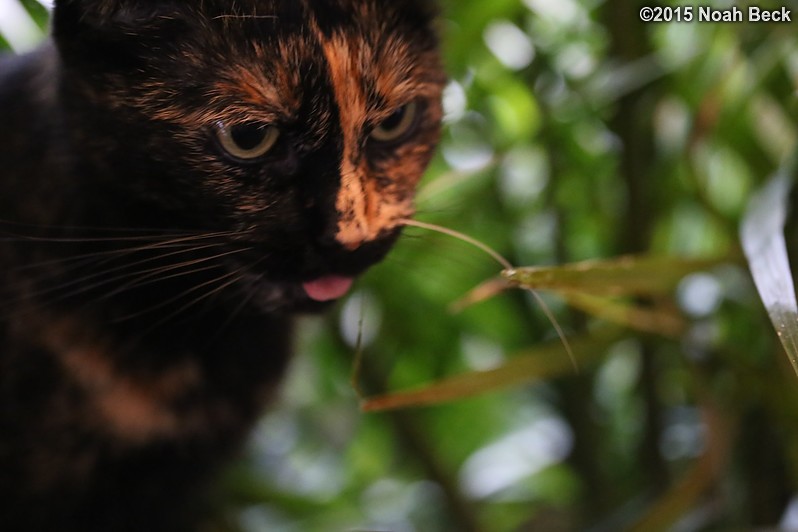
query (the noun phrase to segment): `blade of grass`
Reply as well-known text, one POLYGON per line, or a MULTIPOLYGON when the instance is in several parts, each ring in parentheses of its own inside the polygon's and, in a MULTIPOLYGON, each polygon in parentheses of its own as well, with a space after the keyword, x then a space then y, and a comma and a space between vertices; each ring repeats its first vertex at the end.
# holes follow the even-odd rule
MULTIPOLYGON (((515 267, 505 258, 488 245, 474 238, 452 229, 434 224, 432 224, 411 219, 405 219, 400 222, 406 226, 416 227, 433 231, 453 237, 476 247, 489 255, 501 265, 505 271, 511 270, 515 267)), ((575 368, 578 369, 578 365, 568 340, 561 327, 553 314, 544 301, 534 289, 530 287, 523 287, 531 293, 546 316, 556 331, 575 368)))
POLYGON ((653 333, 669 337, 679 337, 686 330, 686 322, 676 309, 662 306, 647 307, 637 304, 607 298, 584 293, 568 292, 563 295, 568 304, 596 317, 643 332, 653 333))
POLYGON ((565 291, 576 291, 598 295, 612 296, 629 295, 659 295, 668 293, 675 289, 681 279, 688 274, 708 269, 728 261, 728 259, 688 259, 668 257, 663 258, 632 256, 626 256, 615 259, 587 261, 551 267, 529 267, 510 269, 502 272, 502 276, 514 285, 538 290, 565 291))
POLYGON ((788 256, 784 232, 787 215, 789 191, 792 187, 792 177, 795 172, 797 156, 760 191, 751 201, 741 227, 740 236, 743 247, 756 287, 796 374, 798 374, 798 303, 796 299, 794 284, 788 256))
POLYGON ((470 291, 464 296, 453 303, 449 307, 449 311, 454 314, 460 313, 470 307, 494 297, 512 287, 506 280, 499 278, 492 278, 482 283, 470 291))
POLYGON ((467 243, 481 250, 490 256, 505 269, 512 269, 513 267, 511 263, 496 251, 484 243, 476 239, 458 231, 449 228, 412 219, 404 219, 399 221, 402 225, 424 229, 444 234, 467 243))
MULTIPOLYGON (((419 389, 389 394, 365 399, 362 405, 363 411, 372 412, 430 405, 472 397, 481 394, 533 381, 562 375, 573 370, 569 357, 563 356, 561 340, 553 340, 542 345, 518 354, 499 367, 492 370, 466 373, 452 377, 419 389)), ((605 328, 575 339, 570 342, 574 354, 583 364, 600 360, 605 354, 608 347, 622 337, 622 332, 616 328, 605 328)))

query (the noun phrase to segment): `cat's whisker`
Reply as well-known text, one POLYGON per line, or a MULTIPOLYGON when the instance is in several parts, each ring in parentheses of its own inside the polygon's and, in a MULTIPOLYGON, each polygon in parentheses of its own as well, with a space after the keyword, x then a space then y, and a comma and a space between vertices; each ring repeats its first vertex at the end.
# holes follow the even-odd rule
POLYGON ((145 315, 177 302, 191 294, 232 277, 232 279, 213 289, 193 299, 180 307, 149 327, 143 334, 143 336, 163 325, 184 312, 189 308, 211 297, 220 293, 227 288, 240 281, 245 277, 244 268, 239 269, 231 272, 229 272, 195 286, 174 297, 170 298, 139 312, 118 318, 113 321, 117 323, 131 320, 145 315))
MULTIPOLYGON (((157 241, 146 245, 125 247, 116 249, 88 252, 26 264, 6 270, 11 273, 22 273, 29 270, 41 269, 49 267, 63 267, 62 273, 92 265, 96 268, 103 264, 133 253, 155 250, 180 248, 182 253, 206 247, 220 246, 225 245, 225 241, 213 242, 205 246, 197 246, 197 241, 204 241, 210 238, 215 238, 223 233, 204 233, 190 236, 183 236, 162 241, 157 241)), ((164 254, 163 257, 171 254, 164 254)))
POLYGON ((220 267, 219 263, 214 263, 209 266, 184 272, 179 271, 166 276, 160 275, 166 272, 177 270, 188 267, 203 264, 243 252, 251 251, 251 248, 241 248, 218 254, 213 256, 194 259, 175 264, 140 272, 145 274, 116 289, 102 297, 111 297, 117 294, 134 288, 143 286, 186 275, 212 270, 220 267))
MULTIPOLYGON (((236 308, 231 312, 229 316, 220 326, 214 337, 214 339, 218 338, 225 330, 232 323, 236 320, 243 311, 252 301, 256 294, 256 289, 251 289, 236 308)), ((262 279, 262 274, 258 279, 262 279)))
MULTIPOLYGON (((64 297, 68 297, 91 290, 112 282, 123 280, 131 275, 161 271, 163 268, 172 269, 179 266, 181 264, 161 266, 156 268, 135 271, 116 276, 106 277, 110 274, 118 272, 167 258, 215 246, 205 246, 190 248, 161 255, 152 256, 132 262, 106 269, 92 272, 83 276, 61 284, 55 287, 51 287, 29 293, 30 296, 38 297, 54 291, 59 291, 69 287, 82 284, 93 279, 101 278, 100 282, 83 286, 77 290, 68 293, 64 297)), ((205 260, 212 260, 217 257, 209 257, 205 260)))
POLYGON ((0 218, 0 235, 4 235, 9 238, 21 238, 36 237, 46 240, 74 239, 78 240, 91 239, 102 241, 146 240, 163 241, 174 241, 213 237, 231 237, 250 233, 252 228, 229 229, 225 230, 197 229, 183 229, 172 227, 133 227, 111 226, 88 226, 57 224, 40 224, 6 220, 0 218), (55 236, 47 236, 47 232, 51 232, 55 236), (6 228, 13 227, 13 231, 6 228), (80 234, 87 235, 81 238, 80 234), (28 232, 21 232, 23 229, 28 232))
POLYGON ((200 250, 223 246, 223 242, 208 244, 201 246, 189 242, 184 243, 163 245, 157 244, 86 253, 64 258, 48 260, 33 264, 28 264, 9 271, 20 272, 27 270, 45 268, 49 266, 61 266, 64 273, 74 269, 92 266, 96 268, 104 264, 135 253, 165 249, 178 249, 177 251, 156 255, 134 262, 108 269, 97 273, 100 275, 159 259, 200 250))
MULTIPOLYGON (((167 249, 182 248, 190 250, 196 245, 194 243, 187 242, 183 243, 157 243, 145 246, 128 247, 110 250, 97 251, 78 254, 59 258, 49 259, 33 263, 26 264, 12 268, 6 271, 17 273, 53 266, 62 266, 66 268, 75 268, 94 263, 103 263, 118 257, 142 251, 161 249, 167 249)), ((225 245, 221 242, 213 245, 225 245)))
MULTIPOLYGON (((112 291, 102 295, 98 300, 107 300, 117 295, 133 289, 142 287, 178 278, 214 270, 221 267, 217 264, 211 264, 211 265, 188 270, 179 271, 166 275, 161 275, 163 271, 152 272, 131 281, 112 291)), ((169 268, 169 270, 173 270, 177 268, 169 268)))
POLYGON ((150 234, 167 236, 170 234, 177 236, 189 234, 196 234, 198 230, 192 229, 187 229, 183 230, 173 227, 164 228, 150 227, 135 227, 113 226, 108 225, 98 226, 73 225, 61 223, 55 224, 33 223, 0 218, 0 227, 7 226, 21 228, 43 230, 51 230, 75 232, 79 231, 88 232, 119 233, 134 233, 140 235, 150 234))
MULTIPOLYGON (((263 280, 264 275, 260 274, 247 294, 231 313, 218 329, 212 340, 215 340, 220 337, 225 330, 243 311, 252 301, 256 294, 256 289, 253 287, 263 280)), ((253 264, 249 269, 253 269, 265 259, 260 259, 253 264)), ((241 268, 239 272, 244 271, 241 268)))
MULTIPOLYGON (((251 230, 213 231, 195 232, 168 230, 152 230, 154 234, 144 235, 142 230, 130 228, 79 228, 86 231, 125 232, 126 236, 104 237, 72 237, 66 238, 14 233, 13 238, 17 243, 32 242, 38 243, 45 242, 69 244, 82 243, 133 243, 142 245, 125 246, 115 249, 90 252, 46 260, 9 269, 8 273, 23 274, 21 281, 39 284, 48 277, 67 274, 71 271, 78 271, 91 267, 90 273, 57 285, 19 293, 11 287, 6 288, 2 304, 11 313, 16 305, 24 304, 34 310, 101 287, 114 282, 123 281, 137 275, 148 278, 179 268, 188 268, 191 263, 164 266, 147 270, 131 271, 89 284, 84 284, 90 280, 166 258, 229 244, 230 237, 241 237, 249 234, 251 230), (145 252, 157 252, 164 250, 170 251, 101 271, 97 269, 104 263, 118 260, 127 255, 145 252), (81 284, 85 285, 63 293, 64 290, 81 284), (54 271, 45 271, 49 266, 54 271), (30 274, 31 270, 41 272, 30 274)), ((0 226, 42 230, 54 228, 30 224, 14 223, 0 220, 0 226)), ((195 268, 181 273, 187 275, 213 268, 195 268)), ((207 260, 214 260, 221 257, 215 256, 207 260)), ((237 253, 244 250, 235 250, 229 253, 237 253)), ((157 282, 156 278, 146 284, 157 282)), ((6 239, 11 240, 6 231, 6 239)))
MULTIPOLYGON (((67 285, 84 282, 88 279, 151 261, 178 254, 227 245, 225 240, 213 241, 203 246, 198 246, 197 243, 232 235, 239 236, 249 233, 246 231, 225 231, 210 233, 206 232, 189 235, 169 236, 168 240, 156 241, 145 245, 124 247, 115 249, 89 252, 22 265, 7 270, 11 273, 22 273, 29 270, 43 269, 49 267, 60 267, 59 275, 90 266, 95 270, 101 265, 135 253, 173 249, 179 250, 163 254, 101 272, 88 276, 84 276, 67 285)), ((39 276, 39 279, 45 278, 47 274, 39 276)))
MULTIPOLYGON (((73 290, 67 293, 59 294, 60 293, 46 294, 44 298, 39 294, 36 298, 30 294, 19 295, 16 299, 3 300, 3 306, 6 310, 0 313, 0 318, 7 318, 11 316, 19 317, 23 315, 39 312, 56 303, 81 294, 101 287, 106 284, 118 281, 141 272, 129 272, 128 274, 122 275, 73 290)), ((154 278, 140 285, 152 284, 171 279, 204 273, 219 268, 218 263, 213 265, 181 271, 165 276, 154 278)), ((91 301, 95 303, 106 300, 127 290, 116 289, 114 293, 104 294, 91 301)), ((54 287, 51 292, 56 292, 60 287, 54 287)), ((84 303, 84 307, 90 303, 84 303)))
POLYGON ((145 235, 109 237, 89 236, 82 237, 78 236, 48 236, 14 233, 6 231, 0 231, 0 242, 22 242, 45 243, 62 243, 66 244, 81 243, 107 243, 160 241, 164 241, 163 238, 169 238, 173 242, 193 241, 214 238, 237 236, 241 235, 241 232, 231 231, 208 233, 169 235, 145 235))
MULTIPOLYGON (((224 274, 187 289, 179 294, 170 298, 163 300, 158 303, 140 311, 122 316, 114 319, 113 322, 118 323, 135 319, 170 305, 177 302, 181 299, 197 291, 229 278, 240 274, 239 270, 224 274)), ((167 318, 173 317, 171 313, 167 318)))
POLYGON ((228 14, 224 15, 219 15, 211 18, 214 20, 237 19, 272 19, 276 20, 280 17, 273 15, 243 15, 228 14))
POLYGON ((213 262, 222 258, 247 251, 250 248, 242 248, 214 255, 142 270, 136 270, 105 278, 93 283, 85 284, 87 280, 107 275, 108 273, 150 261, 145 260, 101 272, 96 272, 79 279, 41 290, 26 293, 17 299, 4 302, 6 306, 12 307, 16 304, 24 301, 38 306, 50 304, 93 291, 108 285, 130 279, 127 283, 109 293, 101 295, 96 301, 109 299, 114 296, 137 287, 156 283, 170 279, 192 275, 220 268, 220 264, 213 262), (77 284, 81 286, 66 292, 61 291, 77 284), (190 267, 209 263, 213 263, 208 266, 197 268, 190 267), (167 272, 174 272, 178 272, 168 275, 162 275, 167 272))

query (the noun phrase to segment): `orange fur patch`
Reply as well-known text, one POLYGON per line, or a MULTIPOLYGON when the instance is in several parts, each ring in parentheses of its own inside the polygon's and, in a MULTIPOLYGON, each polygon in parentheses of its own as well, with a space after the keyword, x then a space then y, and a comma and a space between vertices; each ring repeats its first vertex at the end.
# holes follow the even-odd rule
POLYGON ((354 249, 399 225, 399 220, 413 215, 412 192, 426 165, 426 160, 408 163, 413 171, 407 173, 399 168, 383 168, 381 174, 391 176, 392 186, 382 188, 377 186, 377 175, 363 152, 363 138, 369 123, 377 123, 388 116, 395 108, 429 92, 435 97, 435 90, 419 91, 419 81, 409 81, 409 68, 402 69, 402 65, 411 63, 407 46, 391 40, 386 51, 372 48, 365 37, 335 34, 329 38, 317 31, 328 63, 330 77, 339 111, 341 128, 343 135, 343 149, 340 173, 341 182, 336 202, 339 218, 336 240, 349 249, 354 249), (367 80, 372 80, 377 90, 388 104, 381 109, 374 108, 364 90, 367 80))
POLYGON ((201 376, 195 364, 186 363, 158 373, 137 376, 120 372, 113 364, 109 346, 103 345, 101 341, 92 341, 73 330, 71 324, 63 322, 53 328, 54 332, 48 335, 46 344, 57 355, 62 365, 74 382, 83 392, 89 415, 100 430, 108 431, 122 440, 133 443, 141 443, 157 438, 168 437, 195 427, 197 420, 180 418, 171 405, 173 401, 200 384, 201 376))

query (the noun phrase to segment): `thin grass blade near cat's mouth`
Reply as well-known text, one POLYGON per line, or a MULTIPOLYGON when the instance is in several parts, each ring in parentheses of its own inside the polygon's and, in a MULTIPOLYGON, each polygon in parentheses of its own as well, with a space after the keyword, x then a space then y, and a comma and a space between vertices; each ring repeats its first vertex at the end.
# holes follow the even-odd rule
POLYGON ((369 397, 362 392, 359 380, 363 354, 358 347, 352 377, 353 386, 362 399, 362 410, 372 412, 429 405, 458 400, 540 379, 561 375, 569 370, 567 359, 556 356, 558 351, 566 351, 570 357, 570 370, 579 369, 579 364, 592 363, 603 359, 609 346, 624 337, 624 328, 675 337, 681 336, 686 330, 687 321, 666 302, 652 301, 647 305, 636 301, 618 301, 612 298, 642 296, 667 298, 685 276, 729 262, 729 257, 695 258, 630 256, 613 259, 566 264, 558 266, 517 268, 487 245, 457 231, 424 222, 404 219, 403 224, 448 235, 478 247, 490 255, 504 267, 500 278, 487 281, 458 303, 459 310, 511 288, 519 288, 531 293, 558 333, 559 339, 520 353, 501 366, 489 371, 477 371, 449 377, 437 382, 411 389, 369 397), (568 338, 539 294, 538 289, 557 293, 573 306, 608 323, 599 328, 568 338))

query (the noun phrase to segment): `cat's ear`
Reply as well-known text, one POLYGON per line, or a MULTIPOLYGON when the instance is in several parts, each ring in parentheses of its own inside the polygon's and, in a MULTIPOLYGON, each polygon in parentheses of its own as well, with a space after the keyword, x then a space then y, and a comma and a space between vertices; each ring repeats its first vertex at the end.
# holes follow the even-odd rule
POLYGON ((99 27, 131 24, 139 21, 143 21, 156 15, 166 2, 153 0, 55 0, 54 7, 54 17, 57 22, 68 23, 90 27, 99 27))
POLYGON ((167 36, 174 37, 179 20, 168 15, 174 12, 174 0, 55 0, 52 25, 54 38, 66 63, 95 63, 101 61, 108 65, 117 64, 121 66, 132 64, 155 45, 158 40, 167 36), (171 24, 172 28, 165 28, 171 24))

